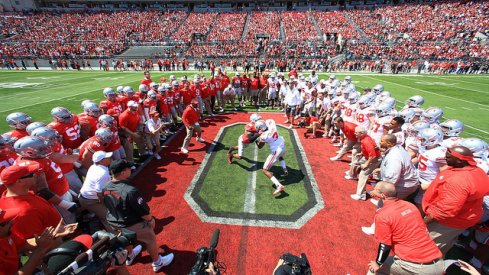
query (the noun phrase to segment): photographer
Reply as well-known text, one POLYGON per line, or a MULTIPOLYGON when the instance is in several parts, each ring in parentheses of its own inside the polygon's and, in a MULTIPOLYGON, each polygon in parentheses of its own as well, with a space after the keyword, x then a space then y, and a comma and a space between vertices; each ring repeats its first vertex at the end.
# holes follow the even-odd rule
POLYGON ((306 256, 303 252, 300 257, 293 255, 289 253, 284 253, 280 258, 273 272, 273 275, 312 275, 310 265, 306 256))
MULTIPOLYGON (((150 213, 149 207, 142 197, 138 189, 132 185, 127 180, 131 173, 131 164, 124 160, 116 160, 110 164, 110 170, 113 176, 112 181, 108 183, 103 190, 104 198, 104 202, 108 210, 107 220, 115 229, 126 229, 135 232, 137 236, 137 240, 144 243, 149 254, 153 261, 152 266, 155 272, 159 271, 162 267, 169 265, 172 261, 174 257, 173 253, 163 256, 159 255, 158 248, 154 231, 155 223, 155 219, 150 213)), ((141 251, 141 246, 137 245, 132 251, 128 257, 126 264, 130 265, 141 251)))

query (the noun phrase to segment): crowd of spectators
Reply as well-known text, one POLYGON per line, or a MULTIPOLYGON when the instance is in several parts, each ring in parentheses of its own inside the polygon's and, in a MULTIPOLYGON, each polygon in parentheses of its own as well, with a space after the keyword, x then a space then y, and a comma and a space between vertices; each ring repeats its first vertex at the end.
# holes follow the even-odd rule
POLYGON ((276 12, 255 12, 250 15, 249 23, 246 30, 246 39, 255 39, 255 35, 260 34, 264 35, 268 35, 270 40, 276 40, 280 38, 280 24, 281 20, 280 13, 276 12))
POLYGON ((286 41, 307 41, 318 40, 319 34, 310 18, 310 14, 307 12, 284 12, 280 15, 282 16, 283 27, 286 41))
POLYGON ((236 12, 234 13, 225 13, 219 14, 217 20, 207 38, 207 41, 214 42, 226 41, 231 40, 241 40, 247 16, 247 13, 240 13, 236 12))
POLYGON ((218 15, 218 13, 209 12, 211 13, 190 13, 186 19, 181 25, 178 30, 173 33, 172 38, 173 40, 188 42, 192 40, 192 35, 195 33, 203 35, 205 37, 213 26, 218 15))

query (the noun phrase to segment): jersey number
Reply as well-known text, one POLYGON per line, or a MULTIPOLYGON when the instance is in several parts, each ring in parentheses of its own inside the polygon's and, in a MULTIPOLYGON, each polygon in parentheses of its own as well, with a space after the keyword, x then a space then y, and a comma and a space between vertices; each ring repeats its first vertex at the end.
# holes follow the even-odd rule
POLYGON ((80 137, 80 133, 78 125, 76 125, 70 128, 66 129, 66 134, 69 138, 68 139, 72 141, 76 140, 80 137))
POLYGON ((422 155, 419 156, 419 161, 418 166, 419 170, 424 171, 426 171, 427 167, 427 163, 428 159, 422 155))

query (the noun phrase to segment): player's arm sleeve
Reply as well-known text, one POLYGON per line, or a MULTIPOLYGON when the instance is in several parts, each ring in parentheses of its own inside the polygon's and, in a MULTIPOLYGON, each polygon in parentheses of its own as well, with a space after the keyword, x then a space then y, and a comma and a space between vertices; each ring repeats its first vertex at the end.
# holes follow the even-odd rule
POLYGON ((391 246, 383 243, 379 243, 377 255, 376 259, 376 263, 380 265, 382 265, 385 261, 389 255, 391 248, 391 246))

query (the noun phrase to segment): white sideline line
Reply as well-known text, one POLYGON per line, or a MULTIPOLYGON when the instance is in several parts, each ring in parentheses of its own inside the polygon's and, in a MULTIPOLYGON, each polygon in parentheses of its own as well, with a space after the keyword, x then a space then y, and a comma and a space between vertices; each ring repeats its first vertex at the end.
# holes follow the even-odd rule
MULTIPOLYGON (((480 93, 485 94, 489 94, 489 92, 488 92, 477 90, 465 88, 463 88, 459 86, 454 86, 460 83, 456 83, 458 82, 463 82, 456 79, 452 79, 446 78, 441 80, 445 81, 448 80, 454 81, 458 81, 454 83, 450 83, 450 87, 452 87, 461 90, 465 90, 480 93)), ((413 81, 407 77, 399 77, 402 78, 407 79, 411 81, 413 81)))
MULTIPOLYGON (((489 134, 489 132, 487 131, 482 130, 478 128, 465 124, 466 127, 467 125, 467 127, 481 132, 487 134, 489 134)), ((486 138, 488 137, 483 137, 486 138)))
MULTIPOLYGON (((411 87, 409 86, 393 82, 392 81, 382 80, 384 82, 392 83, 392 84, 408 88, 408 89, 415 90, 438 96, 452 99, 473 104, 484 107, 486 107, 486 105, 470 101, 457 98, 449 96, 436 93, 420 89, 411 87)), ((365 76, 363 77, 369 78, 374 80, 379 81, 379 80, 373 77, 365 76)))
POLYGON ((474 110, 473 109, 465 107, 460 107, 463 109, 470 111, 474 110))
MULTIPOLYGON (((472 84, 483 85, 489 85, 489 84, 485 83, 476 83, 468 81, 458 79, 459 78, 463 78, 465 76, 454 75, 438 76, 430 75, 426 75, 426 77, 431 77, 431 78, 435 77, 438 78, 442 77, 443 80, 449 80, 461 82, 472 84), (456 78, 458 78, 457 79, 453 79, 456 78)), ((474 78, 474 76, 471 76, 471 78, 474 78)), ((484 78, 489 78, 487 77, 481 77, 484 78)), ((478 78, 482 78, 480 77, 475 77, 478 78)))
POLYGON ((448 106, 444 107, 444 108, 452 110, 457 110, 455 108, 449 107, 448 106))
MULTIPOLYGON (((67 96, 58 98, 36 103, 23 106, 19 106, 14 108, 1 110, 0 113, 3 113, 21 109, 24 108, 35 106, 41 104, 47 103, 64 99, 68 98, 73 97, 73 95, 69 95, 67 96)), ((92 90, 76 94, 76 96, 82 95, 83 94, 87 94, 96 91, 101 90, 99 89, 94 89, 92 90)), ((128 84, 135 81, 129 81, 131 82, 126 82, 122 84, 128 84)))
POLYGON ((248 182, 245 197, 244 212, 247 213, 255 213, 256 211, 256 184, 257 172, 258 148, 257 146, 253 146, 253 159, 254 163, 252 167, 252 171, 249 175, 248 178, 248 182))
POLYGON ((486 108, 480 107, 478 108, 484 110, 489 111, 489 108, 486 108))

